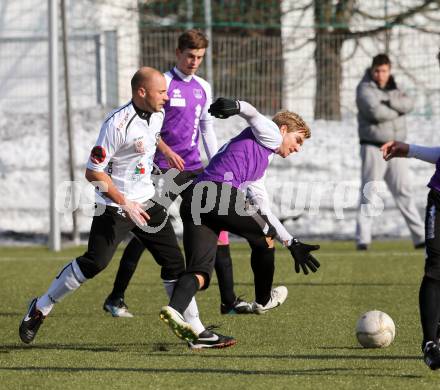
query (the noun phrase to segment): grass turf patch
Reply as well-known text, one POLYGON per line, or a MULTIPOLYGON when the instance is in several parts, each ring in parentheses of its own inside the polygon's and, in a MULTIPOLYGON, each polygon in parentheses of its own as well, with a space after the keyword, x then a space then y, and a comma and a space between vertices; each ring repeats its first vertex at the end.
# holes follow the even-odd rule
MULTIPOLYGON (((315 389, 324 386, 340 389, 401 388, 430 388, 437 383, 439 373, 430 371, 422 362, 420 349, 421 333, 418 314, 418 291, 423 269, 423 251, 414 251, 409 241, 374 242, 370 251, 356 252, 352 242, 323 242, 321 250, 316 253, 322 265, 317 274, 307 276, 295 273, 289 251, 277 247, 274 286, 286 285, 290 295, 283 306, 262 316, 220 315, 218 286, 215 277, 209 290, 196 295, 204 324, 221 324, 219 332, 236 337, 239 343, 232 348, 192 352, 159 321, 158 312, 167 300, 159 275, 159 268, 149 254, 145 252, 126 294, 126 300, 135 318, 112 318, 102 310, 103 301, 111 289, 121 253, 120 249, 108 268, 58 305, 44 322, 34 343, 28 346, 21 343, 18 336, 18 326, 30 298, 44 292, 53 278, 68 260, 82 253, 85 248, 70 248, 56 254, 39 247, 0 249, 0 331, 0 373, 2 389, 35 388, 55 389, 98 388, 151 388, 208 389, 233 388, 272 389, 285 388, 315 389), (396 323, 397 338, 388 349, 367 350, 358 346, 354 333, 355 322, 362 313, 374 309, 386 311, 396 323)), ((253 281, 247 244, 236 243, 232 245, 236 293, 253 300, 253 281)))

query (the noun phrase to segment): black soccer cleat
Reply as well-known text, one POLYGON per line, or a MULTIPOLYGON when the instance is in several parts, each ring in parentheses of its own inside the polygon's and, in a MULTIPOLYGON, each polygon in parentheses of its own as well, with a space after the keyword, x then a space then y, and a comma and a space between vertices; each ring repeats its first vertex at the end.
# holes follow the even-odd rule
POLYGON ((253 313, 253 309, 252 304, 243 300, 239 297, 237 297, 234 302, 230 305, 228 305, 221 303, 220 308, 221 315, 222 314, 249 314, 253 313))
POLYGON ((232 337, 222 335, 218 333, 211 331, 218 326, 211 325, 206 328, 203 332, 199 334, 197 340, 188 342, 188 347, 193 350, 198 350, 202 349, 209 348, 217 349, 230 347, 236 344, 237 340, 232 337))
POLYGON ((440 349, 439 345, 431 341, 427 343, 426 344, 424 350, 424 361, 427 366, 432 370, 436 370, 440 368, 440 349))
POLYGON ((31 343, 34 339, 45 317, 41 312, 36 308, 37 298, 34 298, 30 303, 28 311, 23 319, 20 324, 19 331, 19 335, 22 341, 27 344, 31 343))

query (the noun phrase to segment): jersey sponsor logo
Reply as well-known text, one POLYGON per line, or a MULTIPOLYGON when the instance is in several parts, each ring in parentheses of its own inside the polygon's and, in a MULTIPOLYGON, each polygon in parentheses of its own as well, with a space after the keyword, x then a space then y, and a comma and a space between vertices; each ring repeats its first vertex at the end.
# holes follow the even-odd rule
POLYGON ((141 175, 145 174, 145 168, 144 166, 141 162, 137 164, 135 170, 135 174, 137 175, 141 175))
POLYGON ((143 141, 143 137, 139 137, 134 140, 134 145, 135 151, 136 153, 145 154, 145 150, 143 141))
POLYGON ((129 117, 129 113, 127 112, 124 117, 121 121, 117 126, 118 131, 119 130, 122 130, 125 125, 126 124, 129 117))
POLYGON ((203 95, 203 93, 201 89, 193 89, 193 94, 196 99, 202 99, 203 95))
POLYGON ((182 98, 181 91, 178 89, 174 89, 172 92, 172 97, 175 98, 182 98))
POLYGON ((134 182, 138 182, 142 180, 144 174, 145 176, 146 172, 146 169, 143 163, 142 162, 138 162, 135 168, 133 173, 131 175, 130 180, 134 182))
POLYGON ((181 90, 177 88, 171 91, 170 106, 179 107, 185 107, 186 105, 186 101, 182 96, 181 90))
POLYGON ((106 152, 104 148, 101 146, 96 146, 92 149, 90 157, 91 161, 95 164, 99 164, 105 161, 106 156, 106 152))
POLYGON ((186 107, 186 100, 183 98, 171 98, 170 101, 170 106, 173 107, 186 107))

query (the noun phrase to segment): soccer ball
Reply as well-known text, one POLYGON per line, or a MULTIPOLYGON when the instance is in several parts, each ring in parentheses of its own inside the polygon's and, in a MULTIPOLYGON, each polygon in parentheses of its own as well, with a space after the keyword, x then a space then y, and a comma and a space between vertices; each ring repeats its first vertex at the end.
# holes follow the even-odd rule
POLYGON ((395 338, 395 324, 389 315, 381 311, 374 310, 365 313, 360 317, 356 325, 356 336, 360 344, 365 348, 381 348, 389 346, 395 338))

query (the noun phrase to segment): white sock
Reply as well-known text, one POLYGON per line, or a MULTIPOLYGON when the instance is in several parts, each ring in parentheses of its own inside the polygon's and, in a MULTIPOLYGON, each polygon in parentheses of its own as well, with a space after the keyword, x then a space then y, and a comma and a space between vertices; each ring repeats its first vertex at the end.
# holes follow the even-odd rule
POLYGON ((67 295, 78 289, 81 285, 81 284, 87 280, 84 276, 75 259, 73 261, 67 264, 53 281, 46 293, 39 298, 36 305, 43 315, 47 316, 53 308, 54 304, 59 302, 67 295))
MULTIPOLYGON (((183 315, 185 321, 189 323, 195 331, 199 334, 203 332, 205 328, 201 321, 199 317, 199 313, 196 301, 194 297, 193 297, 183 315)), ((163 280, 164 286, 169 298, 172 296, 174 289, 177 280, 163 280)))

